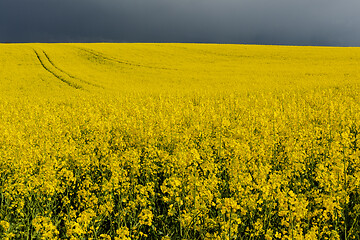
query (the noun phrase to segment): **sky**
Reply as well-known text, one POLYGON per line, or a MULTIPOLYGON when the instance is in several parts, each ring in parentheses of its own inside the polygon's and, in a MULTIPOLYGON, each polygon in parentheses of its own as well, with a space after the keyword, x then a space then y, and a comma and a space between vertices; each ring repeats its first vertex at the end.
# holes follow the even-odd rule
POLYGON ((0 42, 188 42, 287 45, 353 46, 360 46, 360 0, 0 0, 0 42))

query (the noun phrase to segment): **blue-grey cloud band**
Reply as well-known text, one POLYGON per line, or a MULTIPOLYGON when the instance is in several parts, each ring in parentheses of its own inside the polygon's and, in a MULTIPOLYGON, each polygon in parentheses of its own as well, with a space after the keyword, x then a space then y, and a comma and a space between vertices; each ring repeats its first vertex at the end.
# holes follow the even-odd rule
POLYGON ((0 0, 0 42, 100 42, 104 41, 117 42, 207 42, 230 43, 308 45, 360 46, 360 15, 358 11, 360 7, 360 1, 354 0, 259 0, 135 0, 0 0))

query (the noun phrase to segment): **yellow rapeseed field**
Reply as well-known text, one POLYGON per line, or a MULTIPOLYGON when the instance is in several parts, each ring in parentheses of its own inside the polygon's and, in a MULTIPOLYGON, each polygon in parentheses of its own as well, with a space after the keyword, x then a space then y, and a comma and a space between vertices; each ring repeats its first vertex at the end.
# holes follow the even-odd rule
POLYGON ((83 240, 175 239, 247 239, 360 239, 360 48, 192 44, 0 44, 0 239, 79 239, 83 240))

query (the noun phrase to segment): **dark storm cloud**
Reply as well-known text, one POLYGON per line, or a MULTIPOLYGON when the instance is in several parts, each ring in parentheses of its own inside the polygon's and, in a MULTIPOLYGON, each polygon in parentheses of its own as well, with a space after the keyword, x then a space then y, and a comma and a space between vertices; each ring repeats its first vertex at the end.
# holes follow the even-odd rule
POLYGON ((93 42, 102 41, 125 42, 208 42, 231 43, 277 44, 306 45, 321 45, 360 46, 360 1, 355 0, 208 0, 0 0, 0 42, 93 42))

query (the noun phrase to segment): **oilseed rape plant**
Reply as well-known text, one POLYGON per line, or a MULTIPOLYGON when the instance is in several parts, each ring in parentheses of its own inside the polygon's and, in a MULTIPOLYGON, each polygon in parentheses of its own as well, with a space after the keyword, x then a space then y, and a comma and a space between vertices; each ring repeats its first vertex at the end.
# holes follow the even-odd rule
POLYGON ((197 44, 3 44, 0 47, 0 239, 99 239, 129 240, 134 239, 253 239, 360 239, 360 58, 360 48, 265 46, 197 44))

